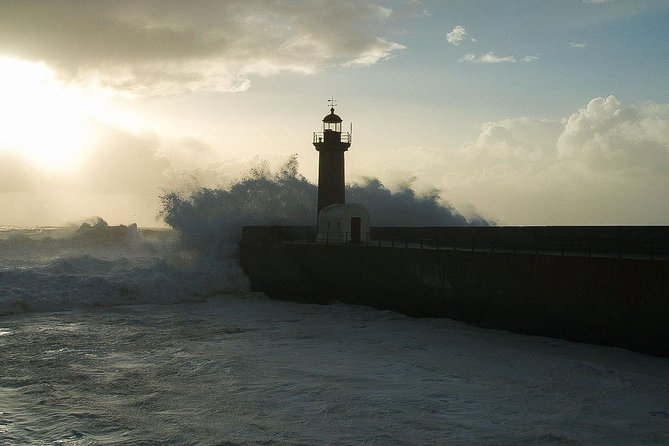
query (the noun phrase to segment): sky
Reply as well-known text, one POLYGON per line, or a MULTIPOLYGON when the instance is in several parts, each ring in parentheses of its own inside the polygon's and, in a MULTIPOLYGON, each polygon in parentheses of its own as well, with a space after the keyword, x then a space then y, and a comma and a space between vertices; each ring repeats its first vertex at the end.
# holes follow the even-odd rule
POLYGON ((329 108, 328 99, 335 98, 344 127, 353 129, 352 145, 346 156, 347 182, 378 178, 392 190, 410 185, 419 193, 439 190, 443 201, 466 215, 480 215, 501 225, 669 225, 669 1, 661 0, 280 1, 238 0, 214 1, 0 1, 0 225, 63 225, 100 215, 111 224, 159 225, 160 195, 167 190, 225 186, 264 159, 274 168, 296 153, 304 176, 316 183, 318 158, 311 142, 329 108))

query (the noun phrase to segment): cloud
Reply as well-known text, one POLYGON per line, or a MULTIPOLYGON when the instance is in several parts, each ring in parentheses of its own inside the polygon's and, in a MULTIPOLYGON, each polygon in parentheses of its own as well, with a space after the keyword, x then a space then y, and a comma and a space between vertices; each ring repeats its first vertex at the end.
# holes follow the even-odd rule
POLYGON ((477 56, 473 53, 469 53, 462 57, 458 62, 481 63, 485 64, 508 63, 514 63, 517 61, 513 55, 507 56, 498 56, 491 52, 486 54, 481 56, 477 56))
POLYGON ((248 89, 253 75, 270 75, 282 72, 313 73, 332 65, 369 65, 389 57, 404 46, 378 36, 379 27, 393 15, 392 11, 371 1, 309 2, 304 1, 276 2, 242 0, 183 2, 175 0, 115 1, 40 1, 28 2, 7 0, 0 5, 0 53, 23 59, 44 61, 66 80, 101 86, 138 95, 159 95, 201 90, 238 91, 248 89))
POLYGON ((570 42, 569 45, 572 48, 585 48, 587 45, 588 44, 576 42, 570 42))
MULTIPOLYGON (((666 197, 669 186, 669 104, 625 104, 613 96, 593 98, 581 108, 558 119, 526 117, 484 122, 476 137, 457 147, 407 147, 388 153, 383 164, 374 158, 367 163, 387 170, 380 176, 401 179, 416 177, 416 190, 428 191, 436 187, 443 191, 442 196, 459 209, 465 204, 473 204, 481 215, 508 224, 669 224, 669 208, 666 197)), ((60 174, 38 168, 25 157, 7 148, 0 149, 0 202, 5 218, 3 224, 56 224, 96 214, 115 224, 137 222, 141 225, 153 225, 160 206, 158 199, 161 187, 178 188, 187 185, 215 186, 229 181, 248 168, 248 160, 213 163, 218 159, 212 148, 196 140, 170 141, 151 134, 135 134, 110 127, 98 128, 102 142, 91 146, 75 171, 60 174)))
POLYGON ((442 190, 444 197, 459 208, 465 203, 473 204, 479 212, 487 218, 498 219, 501 224, 669 224, 669 207, 666 196, 669 185, 669 104, 649 103, 626 105, 613 96, 594 98, 583 108, 559 120, 524 117, 484 123, 476 138, 458 147, 407 147, 388 157, 399 161, 387 169, 400 171, 407 177, 418 176, 417 189, 427 190, 436 187, 442 190))
MULTIPOLYGON (((459 62, 475 63, 486 64, 509 63, 515 63, 518 61, 514 55, 504 56, 496 56, 493 52, 489 52, 489 53, 479 56, 472 53, 469 53, 462 57, 459 62)), ((526 63, 530 63, 535 62, 539 60, 539 56, 525 56, 520 59, 520 61, 526 63)))
POLYGON ((476 40, 471 37, 466 31, 464 27, 460 25, 456 25, 453 30, 447 33, 446 37, 448 43, 452 45, 457 46, 466 41, 470 41, 475 42, 476 40))
POLYGON ((592 171, 603 172, 611 172, 628 177, 645 178, 654 176, 669 177, 669 113, 649 112, 642 107, 623 106, 614 96, 596 98, 590 101, 586 107, 573 114, 567 119, 564 130, 557 142, 557 147, 562 158, 578 162, 592 171))
POLYGON ((363 66, 368 66, 376 63, 384 59, 391 58, 394 51, 407 48, 400 44, 389 42, 381 38, 377 38, 376 44, 370 44, 367 50, 355 59, 343 64, 343 66, 352 66, 356 65, 363 66))

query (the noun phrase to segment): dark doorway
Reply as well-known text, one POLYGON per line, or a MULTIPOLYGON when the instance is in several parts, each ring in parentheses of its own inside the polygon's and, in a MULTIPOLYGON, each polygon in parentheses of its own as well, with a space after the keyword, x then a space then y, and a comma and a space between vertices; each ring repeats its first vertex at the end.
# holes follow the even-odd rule
POLYGON ((351 241, 354 242, 360 242, 361 240, 361 218, 359 217, 352 217, 351 220, 351 241))

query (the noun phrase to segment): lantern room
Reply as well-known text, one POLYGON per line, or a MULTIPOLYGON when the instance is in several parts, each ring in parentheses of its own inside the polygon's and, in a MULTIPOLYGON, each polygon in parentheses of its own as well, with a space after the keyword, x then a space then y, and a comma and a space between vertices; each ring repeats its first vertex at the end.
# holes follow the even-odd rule
POLYGON ((338 115, 334 113, 334 106, 330 110, 331 113, 323 118, 323 128, 324 132, 331 131, 341 133, 341 127, 342 119, 338 115))

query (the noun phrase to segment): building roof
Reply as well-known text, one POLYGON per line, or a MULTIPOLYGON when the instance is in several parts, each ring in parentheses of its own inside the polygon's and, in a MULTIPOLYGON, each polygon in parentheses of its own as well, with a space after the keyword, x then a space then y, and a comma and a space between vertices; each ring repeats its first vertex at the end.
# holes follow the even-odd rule
POLYGON ((326 123, 340 123, 343 121, 342 120, 339 116, 334 113, 334 108, 330 108, 331 113, 323 118, 323 122, 326 123))

